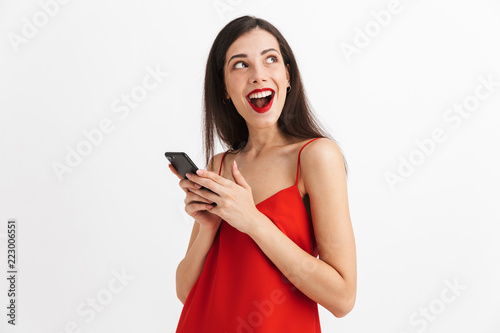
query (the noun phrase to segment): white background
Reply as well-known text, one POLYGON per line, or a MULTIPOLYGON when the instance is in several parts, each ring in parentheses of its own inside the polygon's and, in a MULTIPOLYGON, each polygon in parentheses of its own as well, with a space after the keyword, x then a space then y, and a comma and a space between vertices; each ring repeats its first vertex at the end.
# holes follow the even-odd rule
MULTIPOLYGON (((232 19, 249 13, 266 19, 279 28, 294 50, 312 106, 340 145, 349 164, 349 196, 352 221, 356 236, 358 267, 358 291, 355 309, 341 320, 321 308, 320 318, 324 332, 500 332, 500 287, 499 202, 500 85, 500 2, 491 0, 463 1, 403 0, 388 24, 377 32, 373 13, 389 7, 389 1, 326 2, 284 1, 164 1, 72 0, 48 18, 38 1, 1 0, 0 5, 0 272, 0 332, 174 332, 182 307, 175 294, 175 270, 186 251, 193 220, 184 212, 183 195, 176 178, 168 169, 164 151, 185 151, 203 168, 201 128, 201 102, 204 68, 209 49, 218 31, 232 19), (7 219, 18 220, 18 269, 17 326, 7 325, 6 235, 7 219), (53 163, 64 164, 69 150, 85 145, 84 131, 96 129, 104 118, 114 126, 71 171, 57 178, 53 163), (113 111, 123 95, 139 89, 150 68, 167 74, 127 116, 113 111), (451 107, 473 101, 481 77, 497 82, 483 99, 457 126, 443 118, 451 107), (397 174, 402 160, 412 157, 418 165, 392 188, 386 179, 387 173, 397 174), (355 37, 367 27, 373 29, 367 43, 350 57, 341 52, 342 42, 355 46, 355 37), (427 141, 439 127, 447 138, 425 154, 415 141, 427 141), (36 19, 40 27, 16 47, 11 41, 36 19), (99 311, 93 310, 89 302, 96 298, 105 304, 98 303, 99 311), (130 279, 121 283, 113 276, 125 273, 130 279), (453 292, 448 284, 457 284, 462 288, 453 292), (428 308, 428 318, 419 313, 428 308)), ((217 153, 227 149, 218 145, 217 153)))

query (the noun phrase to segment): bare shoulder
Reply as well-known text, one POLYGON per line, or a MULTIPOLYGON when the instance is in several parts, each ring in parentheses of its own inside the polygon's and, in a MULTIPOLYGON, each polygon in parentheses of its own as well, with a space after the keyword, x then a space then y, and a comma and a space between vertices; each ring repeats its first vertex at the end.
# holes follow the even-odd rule
POLYGON ((207 170, 210 171, 216 172, 218 173, 222 158, 224 154, 224 151, 213 156, 210 160, 207 166, 207 170))
POLYGON ((343 162, 343 156, 340 148, 337 143, 327 138, 320 138, 315 140, 304 147, 301 154, 301 165, 303 161, 304 165, 309 162, 316 162, 317 159, 319 162, 332 161, 337 160, 343 162))
POLYGON ((334 177, 345 178, 346 174, 345 171, 343 154, 337 143, 327 138, 320 138, 308 144, 302 151, 300 160, 301 168, 303 175, 304 184, 308 193, 307 187, 308 184, 320 184, 322 179, 334 177))

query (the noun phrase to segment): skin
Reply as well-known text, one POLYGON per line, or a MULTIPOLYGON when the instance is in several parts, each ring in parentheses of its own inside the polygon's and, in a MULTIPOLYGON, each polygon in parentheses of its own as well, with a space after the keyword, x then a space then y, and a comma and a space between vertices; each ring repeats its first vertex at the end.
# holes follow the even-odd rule
MULTIPOLYGON (((233 154, 226 154, 224 172, 219 176, 217 170, 199 170, 197 175, 190 175, 184 180, 170 164, 169 168, 180 180, 179 185, 186 194, 186 211, 195 221, 186 255, 177 268, 177 294, 183 304, 192 287, 199 276, 222 219, 238 230, 249 235, 266 255, 295 287, 328 310, 336 317, 343 317, 353 309, 356 296, 357 278, 355 242, 348 205, 346 176, 341 152, 337 144, 326 138, 317 139, 306 146, 301 153, 298 187, 301 196, 309 209, 318 248, 319 259, 304 251, 279 230, 270 219, 259 211, 255 205, 282 189, 294 184, 298 151, 308 140, 286 136, 279 128, 277 122, 283 108, 289 76, 288 69, 281 56, 277 40, 269 33, 260 29, 254 29, 238 38, 227 51, 224 73, 227 97, 231 99, 240 115, 245 119, 249 130, 247 146, 233 154), (252 110, 246 98, 247 94, 255 88, 271 87, 276 93, 274 104, 268 112, 260 114, 252 110), (202 186, 211 189, 214 193, 199 188, 202 186), (206 204, 216 202, 216 207, 206 204), (233 55, 243 55, 238 57, 230 59, 233 55)), ((214 166, 220 166, 222 153, 213 157, 214 166)))

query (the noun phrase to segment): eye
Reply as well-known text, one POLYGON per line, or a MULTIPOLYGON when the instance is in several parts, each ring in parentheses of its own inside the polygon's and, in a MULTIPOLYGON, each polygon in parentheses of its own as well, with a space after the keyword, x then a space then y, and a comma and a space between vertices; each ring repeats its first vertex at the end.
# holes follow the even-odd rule
POLYGON ((236 63, 233 65, 233 69, 234 68, 238 69, 247 67, 247 65, 243 62, 241 61, 236 63))
POLYGON ((268 63, 274 63, 278 61, 277 57, 275 56, 271 56, 267 58, 266 61, 268 63))

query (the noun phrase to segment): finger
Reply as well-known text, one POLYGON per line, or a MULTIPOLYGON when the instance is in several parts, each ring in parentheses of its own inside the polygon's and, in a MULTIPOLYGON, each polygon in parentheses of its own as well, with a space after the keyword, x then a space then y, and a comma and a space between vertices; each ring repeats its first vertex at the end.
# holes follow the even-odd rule
POLYGON ((193 190, 201 187, 200 185, 196 184, 191 181, 187 179, 182 179, 179 181, 179 185, 184 192, 187 193, 192 191, 193 190))
POLYGON ((237 166, 236 161, 234 161, 231 168, 232 172, 232 175, 236 183, 237 184, 245 188, 249 188, 249 186, 248 184, 239 170, 237 166))
POLYGON ((231 185, 232 183, 233 182, 219 175, 215 172, 203 169, 199 169, 198 171, 197 169, 196 175, 205 179, 209 179, 221 185, 222 186, 227 187, 231 185))
POLYGON ((187 178, 195 183, 199 184, 204 187, 209 189, 216 193, 224 193, 224 190, 227 186, 230 181, 210 171, 200 169, 196 172, 202 172, 199 175, 190 173, 186 174, 187 178))
POLYGON ((193 192, 189 192, 186 196, 185 201, 184 199, 185 204, 189 204, 195 202, 201 202, 209 204, 213 203, 214 202, 201 196, 193 192))
POLYGON ((220 196, 206 189, 195 189, 191 191, 193 192, 193 193, 198 195, 198 196, 203 198, 207 200, 211 203, 214 203, 220 196))
POLYGON ((170 170, 180 179, 184 179, 171 163, 168 164, 170 170))
POLYGON ((188 205, 186 205, 185 210, 190 216, 195 217, 198 212, 201 211, 206 211, 209 205, 208 205, 204 203, 192 203, 188 205))

